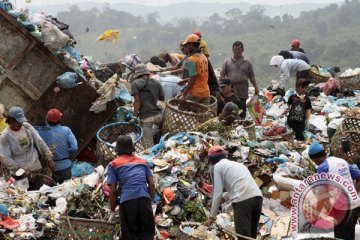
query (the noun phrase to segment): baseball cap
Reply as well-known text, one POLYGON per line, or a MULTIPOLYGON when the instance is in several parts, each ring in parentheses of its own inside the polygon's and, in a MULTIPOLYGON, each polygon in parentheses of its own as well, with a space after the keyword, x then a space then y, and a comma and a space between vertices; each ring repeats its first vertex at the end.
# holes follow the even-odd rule
POLYGON ((221 153, 223 154, 227 154, 226 150, 221 146, 217 146, 219 145, 211 147, 208 151, 208 156, 213 156, 221 153))
POLYGON ((47 112, 46 119, 48 122, 55 123, 59 122, 62 117, 63 114, 58 110, 59 109, 54 108, 52 109, 51 109, 47 112))
POLYGON ((300 41, 297 39, 293 39, 291 42, 291 43, 290 47, 295 46, 300 46, 300 41))
POLYGON ((24 112, 22 108, 17 106, 10 108, 8 116, 14 118, 17 122, 22 123, 27 122, 27 120, 24 114, 24 112))
POLYGON ((190 35, 189 34, 183 42, 185 43, 183 44, 192 43, 200 42, 200 38, 195 34, 191 34, 190 35))

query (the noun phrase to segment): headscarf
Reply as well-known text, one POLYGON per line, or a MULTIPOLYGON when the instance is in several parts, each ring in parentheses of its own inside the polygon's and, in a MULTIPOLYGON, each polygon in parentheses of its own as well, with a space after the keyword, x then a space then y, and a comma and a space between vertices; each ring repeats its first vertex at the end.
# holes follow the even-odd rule
POLYGON ((277 56, 273 56, 270 61, 270 66, 274 66, 276 65, 280 67, 281 63, 284 61, 284 57, 279 55, 275 55, 277 56))

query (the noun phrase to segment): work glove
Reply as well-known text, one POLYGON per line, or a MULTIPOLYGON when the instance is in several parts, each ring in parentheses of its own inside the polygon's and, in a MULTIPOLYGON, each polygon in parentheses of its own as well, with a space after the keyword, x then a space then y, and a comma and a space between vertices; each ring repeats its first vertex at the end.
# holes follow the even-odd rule
POLYGON ((113 211, 111 212, 110 213, 108 221, 111 222, 115 221, 116 219, 116 213, 113 211))
POLYGON ((160 72, 160 76, 164 76, 171 75, 171 71, 163 71, 165 72, 160 72))
POLYGON ((137 117, 133 117, 129 122, 130 125, 133 125, 137 123, 138 119, 137 117))

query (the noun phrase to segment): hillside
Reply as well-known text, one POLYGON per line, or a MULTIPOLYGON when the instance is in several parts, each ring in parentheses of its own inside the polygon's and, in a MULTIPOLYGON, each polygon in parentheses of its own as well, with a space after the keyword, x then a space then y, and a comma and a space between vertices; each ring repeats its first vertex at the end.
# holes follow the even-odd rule
POLYGON ((94 9, 90 11, 82 11, 74 6, 67 12, 59 12, 58 17, 69 24, 78 42, 77 47, 82 54, 93 56, 103 62, 109 62, 114 61, 129 53, 136 53, 145 61, 162 50, 177 51, 179 42, 185 38, 187 34, 195 30, 201 30, 210 50, 210 59, 215 67, 221 67, 223 60, 231 54, 231 45, 236 40, 244 41, 245 49, 244 55, 253 62, 258 81, 264 86, 272 79, 279 76, 278 70, 269 68, 269 59, 281 49, 287 49, 292 38, 299 38, 313 64, 332 66, 339 66, 344 70, 349 67, 353 68, 359 66, 360 52, 360 4, 358 0, 346 1, 340 5, 333 4, 327 7, 301 13, 297 19, 287 15, 272 17, 265 15, 263 7, 253 7, 247 12, 243 12, 239 9, 232 9, 224 15, 214 14, 208 18, 199 26, 194 19, 184 18, 172 24, 162 24, 158 21, 159 15, 155 13, 149 15, 145 18, 141 16, 135 16, 127 12, 114 10, 109 7, 105 8, 101 11, 94 9), (106 29, 120 29, 120 40, 118 44, 98 42, 94 40, 106 29), (91 31, 85 33, 87 26, 91 31))

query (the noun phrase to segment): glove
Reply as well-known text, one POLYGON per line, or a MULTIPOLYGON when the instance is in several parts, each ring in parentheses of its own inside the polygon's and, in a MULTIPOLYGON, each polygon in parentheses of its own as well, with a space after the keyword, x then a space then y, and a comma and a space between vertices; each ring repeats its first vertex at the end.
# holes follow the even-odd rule
POLYGON ((160 76, 164 76, 171 75, 171 71, 164 71, 166 72, 162 72, 161 71, 160 76))
POLYGON ((138 119, 136 118, 138 117, 133 117, 129 122, 130 125, 132 125, 136 124, 138 119))
POLYGON ((159 70, 162 72, 166 71, 168 69, 165 67, 159 67, 159 70))
POLYGON ((111 222, 115 221, 116 219, 116 213, 113 211, 111 212, 110 213, 108 221, 111 222))

